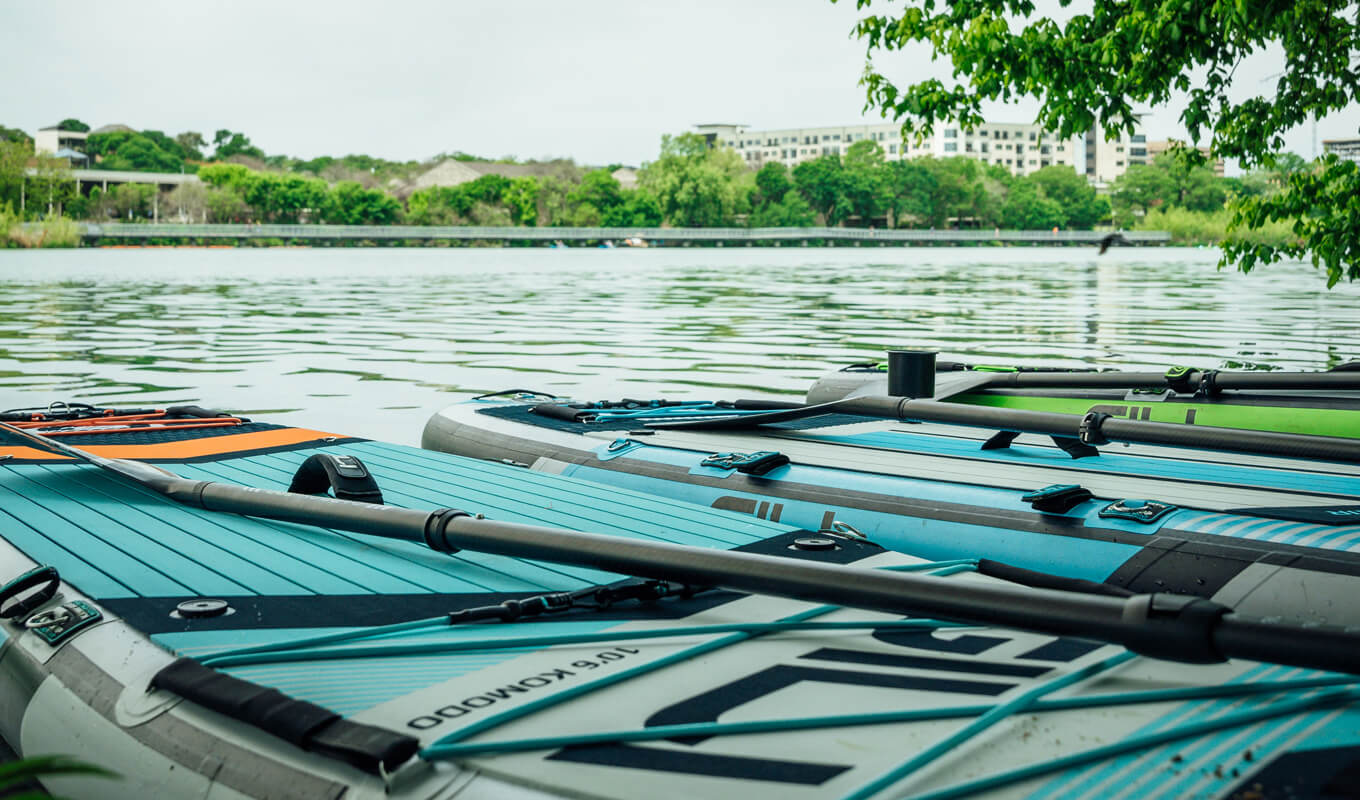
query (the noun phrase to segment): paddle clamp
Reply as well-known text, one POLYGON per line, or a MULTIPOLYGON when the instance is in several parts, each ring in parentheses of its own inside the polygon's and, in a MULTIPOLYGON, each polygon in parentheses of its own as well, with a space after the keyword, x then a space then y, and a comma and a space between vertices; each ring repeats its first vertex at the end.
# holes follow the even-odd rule
POLYGON ((1200 597, 1163 593, 1135 595, 1124 603, 1121 620, 1132 628, 1121 641, 1129 650, 1147 656, 1188 663, 1218 663, 1226 659, 1214 644, 1214 632, 1223 616, 1232 610, 1228 607, 1200 597))
POLYGON ((1201 373, 1198 389, 1195 394, 1196 397, 1204 397, 1211 398, 1220 395, 1222 391, 1216 384, 1216 380, 1218 376, 1218 371, 1210 369, 1201 373))
POLYGON ((1082 444, 1094 446, 1109 444, 1109 439, 1102 433, 1101 428, 1103 423, 1112 416, 1105 412, 1092 411, 1084 415, 1078 426, 1078 437, 1082 444))
POLYGON ((1077 505, 1094 497, 1090 491, 1078 485, 1053 484, 1022 495, 1022 501, 1030 504, 1032 508, 1043 513, 1064 514, 1077 505))
POLYGON ((1198 371, 1194 367, 1176 366, 1168 369, 1164 376, 1167 384, 1171 390, 1179 394, 1188 394, 1194 391, 1191 385, 1191 376, 1198 371))
POLYGON ((450 521, 459 517, 472 517, 470 513, 455 509, 445 508, 432 511, 424 524, 424 540, 426 545, 437 552, 448 554, 459 552, 461 548, 450 543, 447 538, 447 526, 450 521))

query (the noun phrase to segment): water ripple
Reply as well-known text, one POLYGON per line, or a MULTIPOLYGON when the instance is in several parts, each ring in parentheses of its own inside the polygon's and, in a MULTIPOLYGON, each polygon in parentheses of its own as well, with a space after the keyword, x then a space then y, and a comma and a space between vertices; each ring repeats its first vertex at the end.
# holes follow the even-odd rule
POLYGON ((982 362, 1162 369, 1171 364, 1244 368, 1324 369, 1360 355, 1360 317, 1354 310, 1360 287, 1344 286, 1327 293, 1317 272, 1302 263, 1271 266, 1250 277, 1216 271, 1214 250, 1124 249, 1097 258, 1092 250, 1033 248, 547 250, 542 249, 453 249, 0 251, 0 407, 40 404, 59 399, 149 405, 194 402, 321 428, 414 443, 428 414, 468 394, 518 386, 577 396, 796 395, 832 365, 879 358, 892 347, 936 349, 942 357, 982 362))

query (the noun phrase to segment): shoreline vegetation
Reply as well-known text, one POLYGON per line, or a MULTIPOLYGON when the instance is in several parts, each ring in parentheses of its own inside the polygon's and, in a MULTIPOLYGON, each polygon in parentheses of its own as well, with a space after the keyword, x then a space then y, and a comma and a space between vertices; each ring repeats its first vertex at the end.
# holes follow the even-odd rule
MULTIPOLYGON (((1232 240, 1281 246, 1297 240, 1293 228, 1281 222, 1243 237, 1229 231, 1230 199, 1271 195, 1307 164, 1296 156, 1280 156, 1275 169, 1222 179, 1205 166, 1192 167, 1165 153, 1148 165, 1135 165, 1101 193, 1070 167, 1046 167, 1022 176, 966 156, 889 161, 876 141, 858 141, 839 154, 828 154, 790 168, 776 162, 752 170, 733 150, 714 149, 698 134, 663 136, 658 158, 634 170, 616 164, 590 169, 564 159, 545 161, 492 160, 456 153, 421 162, 393 162, 362 155, 308 160, 266 155, 243 134, 220 129, 211 160, 202 154, 208 143, 194 131, 175 136, 114 126, 119 129, 90 133, 85 141, 94 169, 196 173, 200 180, 160 192, 153 184, 125 183, 78 193, 66 161, 33 154, 32 141, 21 131, 0 127, 0 247, 128 246, 127 238, 86 240, 81 223, 312 224, 382 226, 467 226, 513 228, 873 228, 877 230, 1168 231, 1173 245, 1218 245, 1232 240), (461 180, 439 178, 461 170, 461 180)), ((313 246, 312 241, 258 238, 236 241, 237 246, 313 246)), ((412 245, 412 240, 336 242, 342 246, 412 245)), ((143 245, 182 245, 184 237, 147 237, 143 245)), ((476 246, 477 242, 421 241, 424 246, 476 246)), ((77 120, 64 120, 63 129, 89 129, 77 120)), ((809 244, 855 245, 814 239, 809 244)), ((966 242, 965 246, 1010 243, 966 242)))

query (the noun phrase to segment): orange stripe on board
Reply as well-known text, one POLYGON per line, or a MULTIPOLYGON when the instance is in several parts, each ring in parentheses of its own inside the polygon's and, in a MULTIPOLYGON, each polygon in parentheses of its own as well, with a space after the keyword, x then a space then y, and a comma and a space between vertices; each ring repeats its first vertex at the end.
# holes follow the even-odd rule
MULTIPOLYGON (((29 461, 65 461, 74 460, 67 456, 24 446, 0 446, 0 458, 10 458, 29 461)), ((4 461, 0 461, 0 465, 4 465, 4 461)))
POLYGON ((98 455, 112 458, 181 460, 209 456, 289 446, 330 437, 342 438, 335 434, 305 429, 284 428, 278 429, 215 437, 149 444, 90 445, 79 448, 98 455))
MULTIPOLYGON (((296 445, 328 438, 345 438, 338 435, 309 429, 283 428, 278 429, 179 441, 142 444, 82 445, 78 449, 107 458, 184 460, 209 456, 239 453, 296 445)), ((0 446, 0 456, 9 455, 16 459, 31 460, 68 460, 67 456, 22 446, 6 447, 0 446)))

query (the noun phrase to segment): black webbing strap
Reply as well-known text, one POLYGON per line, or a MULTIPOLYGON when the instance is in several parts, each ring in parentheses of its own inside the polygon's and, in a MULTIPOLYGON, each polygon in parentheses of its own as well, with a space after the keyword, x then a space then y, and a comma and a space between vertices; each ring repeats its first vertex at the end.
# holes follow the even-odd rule
POLYGON ((1119 586, 1035 571, 988 559, 978 559, 977 573, 1014 583, 1037 588, 1061 590, 1118 597, 1131 597, 1134 593, 1119 586))
POLYGON ((180 658, 158 672, 150 682, 153 687, 170 691, 207 708, 260 729, 303 749, 346 762, 370 773, 390 772, 416 754, 420 746, 416 738, 377 727, 346 720, 336 713, 312 703, 292 698, 278 691, 227 675, 189 658, 180 658))
POLYGON ((311 456, 300 465, 293 478, 288 490, 292 493, 309 494, 324 494, 328 489, 333 491, 335 498, 383 505, 383 496, 376 482, 362 462, 354 456, 319 453, 311 456))
POLYGON ((533 406, 532 412, 538 415, 571 422, 578 422, 584 417, 592 415, 594 411, 586 409, 577 408, 570 405, 559 403, 546 403, 533 406))

